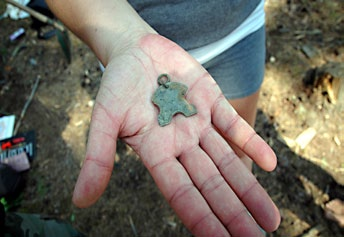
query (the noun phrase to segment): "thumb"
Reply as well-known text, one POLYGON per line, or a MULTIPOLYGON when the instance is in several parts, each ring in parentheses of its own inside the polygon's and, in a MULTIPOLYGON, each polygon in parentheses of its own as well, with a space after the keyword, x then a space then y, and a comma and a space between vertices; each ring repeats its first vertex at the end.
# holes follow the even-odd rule
POLYGON ((86 155, 83 165, 76 184, 73 196, 73 201, 75 205, 82 208, 87 207, 96 202, 105 190, 110 179, 113 168, 116 151, 116 144, 120 123, 116 123, 116 118, 114 118, 107 112, 106 107, 98 102, 96 102, 93 112, 88 140, 86 155))

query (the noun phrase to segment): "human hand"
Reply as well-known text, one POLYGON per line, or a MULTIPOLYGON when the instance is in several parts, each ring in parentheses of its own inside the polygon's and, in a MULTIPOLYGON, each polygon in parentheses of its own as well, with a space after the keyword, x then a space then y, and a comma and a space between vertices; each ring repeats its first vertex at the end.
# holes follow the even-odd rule
POLYGON ((262 236, 256 222, 267 231, 273 231, 278 227, 280 219, 278 211, 270 198, 251 173, 234 153, 227 142, 231 142, 239 147, 261 167, 268 171, 275 168, 276 158, 272 150, 234 110, 223 96, 219 88, 212 78, 195 60, 179 47, 170 41, 158 35, 147 35, 141 39, 138 45, 111 57, 105 71, 93 111, 86 156, 74 193, 73 202, 80 207, 86 207, 94 203, 104 191, 109 181, 113 168, 117 138, 121 138, 136 151, 151 174, 162 193, 188 229, 196 236, 262 236), (167 127, 160 127, 157 120, 158 108, 152 104, 152 95, 158 86, 157 79, 161 73, 168 73, 173 81, 180 82, 188 86, 187 99, 190 103, 195 105, 198 111, 196 115, 187 118, 182 115, 175 116, 167 127), (254 219, 248 214, 247 210, 251 213, 254 219))

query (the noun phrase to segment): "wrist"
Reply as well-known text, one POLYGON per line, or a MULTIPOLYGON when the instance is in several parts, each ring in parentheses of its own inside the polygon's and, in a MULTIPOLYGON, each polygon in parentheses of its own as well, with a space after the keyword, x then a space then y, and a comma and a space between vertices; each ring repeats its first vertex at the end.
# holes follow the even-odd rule
POLYGON ((156 33, 137 13, 126 0, 100 0, 96 1, 88 0, 76 0, 72 1, 66 0, 55 1, 51 0, 47 0, 49 6, 56 16, 74 33, 90 47, 105 67, 110 58, 130 48, 138 46, 140 39, 149 34, 156 33))
POLYGON ((152 34, 157 34, 155 30, 144 21, 130 5, 127 1, 121 2, 121 4, 116 4, 116 9, 114 12, 110 11, 103 12, 101 16, 97 16, 97 20, 92 21, 93 24, 88 24, 86 30, 82 31, 84 35, 81 37, 90 47, 95 53, 99 60, 106 66, 110 58, 122 53, 132 48, 138 47, 141 39, 147 35, 152 34))

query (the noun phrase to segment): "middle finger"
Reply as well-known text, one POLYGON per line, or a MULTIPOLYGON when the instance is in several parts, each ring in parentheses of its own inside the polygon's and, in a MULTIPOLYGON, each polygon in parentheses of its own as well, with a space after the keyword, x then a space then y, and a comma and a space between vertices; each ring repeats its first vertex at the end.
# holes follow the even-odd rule
MULTIPOLYGON (((188 172, 194 183, 205 198, 210 207, 223 224, 233 236, 260 236, 261 234, 256 223, 249 215, 245 207, 231 188, 208 155, 198 146, 184 153, 178 158, 188 172)), ((238 159, 236 156, 232 159, 238 159)))
POLYGON ((255 219, 262 227, 268 231, 273 231, 275 228, 279 219, 278 209, 277 208, 267 193, 259 183, 252 173, 235 154, 228 144, 215 129, 210 129, 208 133, 201 137, 201 146, 212 159, 219 171, 223 176, 229 185, 251 213, 255 219))

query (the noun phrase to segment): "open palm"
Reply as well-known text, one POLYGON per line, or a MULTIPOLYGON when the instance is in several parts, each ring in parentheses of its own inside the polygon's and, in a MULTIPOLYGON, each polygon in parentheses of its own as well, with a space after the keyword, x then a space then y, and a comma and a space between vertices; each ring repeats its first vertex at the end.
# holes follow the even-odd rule
POLYGON ((256 223, 268 231, 274 231, 279 223, 279 215, 277 209, 267 194, 254 177, 236 155, 227 142, 231 142, 239 147, 259 165, 266 170, 272 170, 276 164, 275 155, 265 142, 255 133, 253 129, 240 118, 224 97, 216 83, 204 69, 182 49, 170 41, 158 35, 148 35, 142 39, 137 47, 126 50, 122 54, 112 57, 106 68, 93 112, 86 157, 74 193, 74 202, 81 207, 89 206, 97 200, 104 191, 109 181, 113 168, 117 138, 122 138, 136 151, 151 174, 162 193, 186 226, 197 236, 259 236, 261 233, 256 223), (196 106, 198 113, 190 118, 179 114, 173 117, 171 124, 160 128, 157 118, 159 110, 152 102, 153 93, 158 88, 157 77, 164 73, 169 74, 172 81, 183 83, 189 87, 186 95, 187 101, 196 106))

